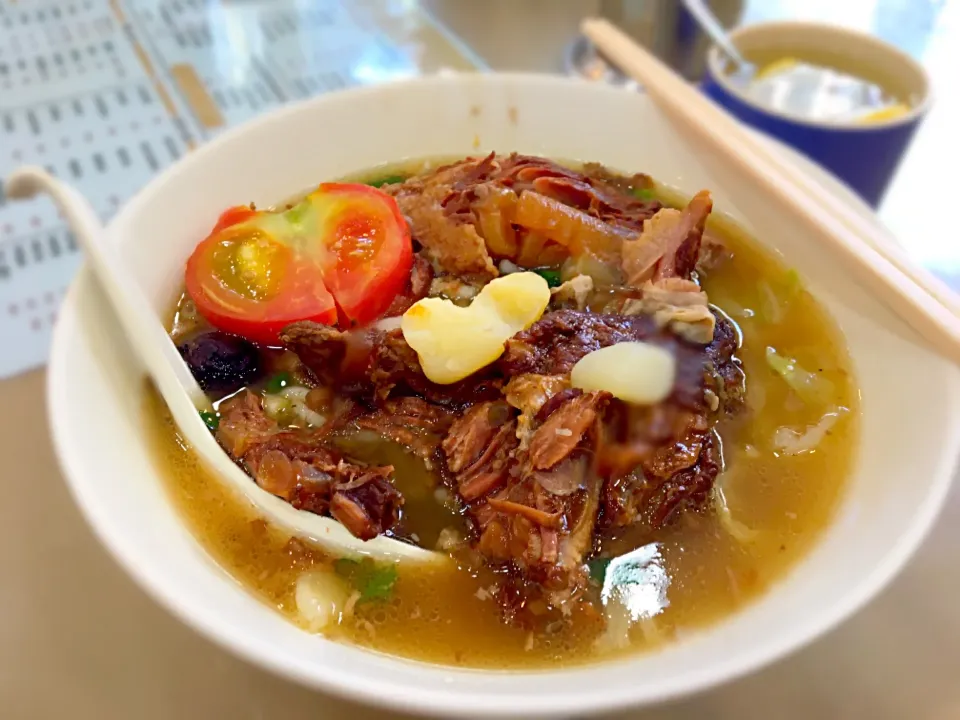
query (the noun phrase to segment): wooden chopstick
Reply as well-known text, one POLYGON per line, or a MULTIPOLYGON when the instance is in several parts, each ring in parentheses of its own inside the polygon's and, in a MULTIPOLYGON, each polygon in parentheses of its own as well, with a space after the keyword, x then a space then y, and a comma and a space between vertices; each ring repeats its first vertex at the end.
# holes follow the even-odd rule
POLYGON ((811 233, 811 239, 841 259, 853 276, 927 340, 930 346, 960 365, 960 299, 939 280, 917 265, 891 240, 813 180, 796 171, 758 142, 734 119, 608 21, 601 19, 589 19, 582 23, 581 30, 606 57, 628 75, 640 83, 655 102, 680 127, 707 144, 729 166, 739 171, 742 178, 789 222, 797 223, 811 233))

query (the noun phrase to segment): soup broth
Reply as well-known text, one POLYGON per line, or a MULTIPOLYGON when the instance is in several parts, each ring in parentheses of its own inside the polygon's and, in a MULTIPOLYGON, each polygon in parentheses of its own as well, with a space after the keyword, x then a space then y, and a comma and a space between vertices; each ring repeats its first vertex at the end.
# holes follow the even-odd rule
MULTIPOLYGON (((854 461, 858 429, 858 397, 843 342, 830 317, 778 259, 721 218, 711 220, 706 232, 721 241, 729 256, 699 278, 711 301, 735 324, 743 340, 738 353, 746 379, 746 410, 718 423, 725 465, 716 483, 713 501, 701 510, 684 512, 652 534, 647 527, 606 531, 598 537, 590 567, 603 573, 618 562, 610 559, 640 549, 646 553, 640 584, 646 584, 656 599, 640 622, 615 622, 580 604, 566 621, 533 628, 506 623, 494 598, 495 570, 462 560, 439 567, 372 568, 378 590, 349 601, 323 635, 379 651, 428 662, 479 668, 534 668, 590 662, 649 649, 732 614, 764 593, 810 549, 835 515, 854 461)), ((308 632, 313 628, 297 607, 297 582, 306 571, 344 577, 344 562, 264 522, 245 501, 206 473, 177 432, 158 394, 147 388, 144 413, 174 505, 202 546, 248 590, 308 632)), ((432 548, 446 527, 463 528, 459 515, 444 505, 444 490, 435 488, 421 461, 398 446, 380 442, 373 451, 384 456, 368 459, 392 464, 409 509, 398 533, 432 548)), ((423 161, 367 172, 352 180, 398 179, 423 170, 423 161)), ((682 206, 686 199, 665 187, 649 188, 666 206, 682 206)), ((190 330, 189 303, 182 303, 172 324, 174 333, 190 330)), ((364 435, 347 434, 342 442, 364 444, 364 435)))

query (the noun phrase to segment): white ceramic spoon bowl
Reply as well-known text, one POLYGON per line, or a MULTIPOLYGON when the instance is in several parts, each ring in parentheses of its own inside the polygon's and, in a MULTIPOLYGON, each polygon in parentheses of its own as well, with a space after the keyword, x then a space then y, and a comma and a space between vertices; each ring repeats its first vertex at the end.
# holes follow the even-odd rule
POLYGON ((447 556, 383 536, 366 541, 358 539, 333 519, 297 509, 281 499, 263 490, 229 458, 214 438, 199 415, 199 410, 210 409, 210 402, 189 371, 153 310, 116 253, 107 243, 105 232, 89 203, 75 189, 51 176, 46 170, 36 167, 23 167, 10 175, 4 186, 10 198, 25 198, 40 192, 48 192, 68 220, 78 241, 110 300, 130 344, 136 351, 170 410, 177 427, 208 469, 237 490, 252 503, 263 516, 304 540, 320 546, 339 555, 367 555, 386 560, 438 563, 448 561, 447 556))

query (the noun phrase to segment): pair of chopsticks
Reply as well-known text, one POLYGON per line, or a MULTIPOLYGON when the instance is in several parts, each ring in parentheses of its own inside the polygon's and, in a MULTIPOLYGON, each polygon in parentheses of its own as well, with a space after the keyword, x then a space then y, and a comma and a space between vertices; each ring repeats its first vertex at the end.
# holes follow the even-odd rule
POLYGON ((752 185, 751 189, 783 216, 785 222, 797 224, 810 233, 811 242, 817 242, 844 263, 851 275, 926 339, 932 350, 960 365, 960 298, 935 276, 915 264, 892 239, 804 173, 798 172, 729 115, 608 21, 601 19, 586 19, 581 26, 582 31, 605 57, 626 74, 642 84, 647 93, 678 127, 709 146, 724 162, 736 166, 752 185))

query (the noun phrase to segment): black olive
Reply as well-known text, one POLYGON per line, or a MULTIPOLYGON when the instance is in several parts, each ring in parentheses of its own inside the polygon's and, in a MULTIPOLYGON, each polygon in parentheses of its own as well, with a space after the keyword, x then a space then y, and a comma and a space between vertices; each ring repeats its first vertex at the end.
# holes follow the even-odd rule
POLYGON ((213 331, 197 335, 178 345, 178 350, 202 389, 207 392, 221 394, 233 393, 257 378, 261 371, 260 353, 255 345, 239 337, 218 331, 213 331))

